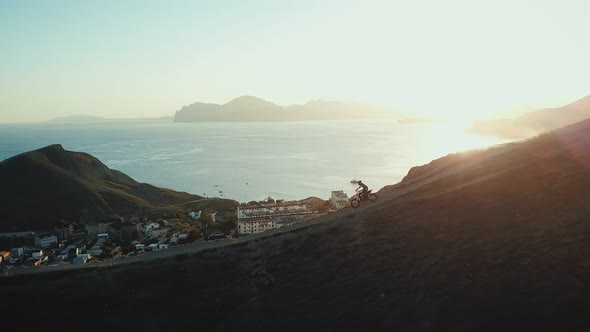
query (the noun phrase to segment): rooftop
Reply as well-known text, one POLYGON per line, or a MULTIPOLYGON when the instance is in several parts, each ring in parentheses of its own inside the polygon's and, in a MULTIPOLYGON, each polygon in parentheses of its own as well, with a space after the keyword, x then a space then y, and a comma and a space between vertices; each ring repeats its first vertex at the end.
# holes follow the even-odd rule
POLYGON ((51 233, 43 233, 41 234, 40 234, 35 235, 41 239, 52 237, 56 237, 56 235, 51 233))

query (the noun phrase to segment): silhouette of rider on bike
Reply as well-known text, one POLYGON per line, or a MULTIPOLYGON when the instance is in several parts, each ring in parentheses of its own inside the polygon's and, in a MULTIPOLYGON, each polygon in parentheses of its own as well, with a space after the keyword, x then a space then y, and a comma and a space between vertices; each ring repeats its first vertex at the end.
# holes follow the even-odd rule
POLYGON ((363 189, 359 192, 359 197, 364 198, 368 190, 368 186, 365 184, 360 180, 358 180, 357 183, 360 186, 354 191, 359 191, 359 189, 363 189))

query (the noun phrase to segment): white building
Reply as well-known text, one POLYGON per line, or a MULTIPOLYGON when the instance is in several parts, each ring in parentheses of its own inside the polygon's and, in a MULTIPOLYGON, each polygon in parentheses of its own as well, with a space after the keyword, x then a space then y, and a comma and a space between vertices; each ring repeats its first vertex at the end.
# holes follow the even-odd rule
POLYGON ((274 219, 256 219, 258 220, 244 221, 238 221, 237 226, 238 224, 238 234, 253 234, 262 232, 276 228, 276 223, 274 219))
POLYGON ((92 258, 91 254, 85 253, 87 254, 78 254, 77 257, 86 258, 84 259, 90 260, 92 258))
POLYGON ((192 220, 199 220, 201 217, 202 211, 200 210, 198 211, 193 211, 189 212, 189 215, 192 220))
POLYGON ((345 193, 341 190, 339 191, 332 191, 330 200, 333 207, 337 209, 341 209, 348 206, 349 204, 349 199, 346 193, 345 193))
POLYGON ((238 207, 237 211, 238 221, 238 234, 253 234, 288 225, 312 219, 320 214, 317 211, 308 207, 304 204, 295 203, 297 204, 284 204, 249 207, 238 207))
POLYGON ((156 239, 168 233, 169 230, 170 232, 170 227, 157 227, 159 228, 154 228, 152 229, 148 232, 145 234, 151 239, 156 239))
POLYGON ((43 250, 39 250, 37 251, 32 251, 32 258, 39 258, 43 256, 44 255, 43 250))
POLYGON ((302 204, 285 204, 281 205, 264 206, 250 207, 237 207, 237 214, 238 220, 249 218, 271 216, 288 214, 311 213, 315 211, 309 209, 306 205, 302 204))
POLYGON ((188 238, 188 233, 176 233, 170 238, 169 242, 172 244, 174 244, 178 243, 179 240, 184 240, 188 238))
POLYGON ((34 240, 35 246, 43 248, 47 248, 51 247, 52 244, 56 244, 58 243, 58 239, 57 235, 53 234, 39 234, 34 237, 34 240))
POLYGON ((152 230, 157 228, 161 226, 157 223, 153 222, 154 223, 149 223, 144 226, 143 228, 143 232, 146 234, 150 233, 152 230))

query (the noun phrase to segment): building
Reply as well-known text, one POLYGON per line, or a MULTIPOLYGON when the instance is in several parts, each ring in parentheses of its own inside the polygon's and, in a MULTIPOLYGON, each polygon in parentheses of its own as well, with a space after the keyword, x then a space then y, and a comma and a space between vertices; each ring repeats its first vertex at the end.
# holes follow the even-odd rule
POLYGON ((338 210, 348 206, 349 204, 349 199, 346 193, 345 193, 341 190, 339 191, 332 191, 331 194, 330 201, 333 208, 338 209, 338 210))
POLYGON ((98 239, 94 246, 90 248, 90 249, 86 252, 92 256, 100 256, 103 252, 103 251, 102 247, 109 237, 109 235, 107 234, 98 234, 98 239))
POLYGON ((116 241, 131 241, 137 238, 141 227, 137 224, 128 222, 116 222, 108 225, 108 233, 110 238, 116 241))
POLYGON ((55 257, 55 260, 59 262, 66 261, 68 259, 68 255, 64 255, 60 254, 55 257))
POLYGON ((120 223, 112 223, 114 224, 110 224, 108 228, 108 232, 109 238, 113 240, 114 241, 121 241, 122 239, 122 233, 121 228, 122 230, 122 224, 120 223))
POLYGON ((69 240, 70 236, 74 231, 74 227, 73 224, 70 224, 62 220, 54 227, 54 231, 60 241, 69 240))
POLYGON ((276 228, 276 223, 273 218, 269 218, 265 220, 264 219, 248 220, 238 221, 237 226, 238 224, 238 234, 253 234, 262 232, 276 228))
POLYGON ((245 207, 238 207, 237 212, 238 221, 237 222, 237 229, 239 234, 253 234, 288 225, 309 220, 319 216, 319 211, 308 207, 304 204, 296 203, 292 204, 277 204, 255 205, 249 205, 245 207))
POLYGON ((53 244, 57 244, 58 243, 58 239, 57 235, 48 233, 44 233, 46 234, 39 234, 34 236, 34 242, 35 246, 43 248, 48 248, 52 246, 53 244))
POLYGON ((7 251, 0 251, 0 263, 1 263, 6 260, 10 257, 11 253, 7 251))
POLYGON ((60 252, 60 255, 63 256, 69 257, 72 256, 76 256, 80 253, 79 248, 75 245, 69 245, 60 252))
POLYGON ((44 254, 43 250, 34 250, 36 251, 32 251, 32 253, 31 253, 33 258, 39 258, 43 256, 44 254))
POLYGON ((99 233, 103 233, 99 231, 99 225, 97 224, 93 224, 95 225, 87 225, 86 228, 88 235, 89 238, 91 239, 95 239, 99 233))
POLYGON ((20 247, 21 248, 15 248, 11 249, 11 254, 14 256, 19 257, 24 255, 24 248, 20 247))
POLYGON ((86 227, 88 235, 90 238, 95 239, 97 238, 99 234, 108 233, 108 231, 109 223, 101 222, 97 223, 99 224, 89 225, 86 227))
POLYGON ((35 232, 30 231, 27 231, 23 232, 14 232, 4 233, 0 233, 0 238, 17 238, 34 236, 35 234, 35 232))
POLYGON ((86 252, 90 254, 93 256, 101 256, 103 252, 103 251, 102 247, 93 247, 86 252))
POLYGON ((146 235, 151 239, 156 239, 166 235, 171 229, 170 227, 159 227, 151 229, 148 233, 147 231, 146 235))
POLYGON ((200 219, 201 217, 202 211, 200 210, 198 211, 190 211, 189 213, 189 217, 190 217, 192 221, 196 221, 200 219))
POLYGON ((76 265, 85 264, 88 262, 89 258, 84 256, 78 256, 73 259, 72 264, 76 265))
POLYGON ((84 254, 80 254, 76 256, 78 257, 87 258, 85 259, 89 260, 93 257, 89 254, 88 253, 84 254))
POLYGON ((160 225, 159 224, 155 222, 151 222, 151 223, 146 224, 143 226, 143 230, 144 234, 148 234, 149 233, 154 229, 160 227, 160 225))
POLYGON ((70 234, 70 236, 69 240, 71 241, 75 241, 86 240, 87 238, 87 232, 84 230, 78 230, 70 234))
POLYGON ((184 233, 174 233, 172 237, 170 238, 169 242, 172 244, 177 244, 179 240, 184 240, 188 239, 188 233, 182 232, 184 233))

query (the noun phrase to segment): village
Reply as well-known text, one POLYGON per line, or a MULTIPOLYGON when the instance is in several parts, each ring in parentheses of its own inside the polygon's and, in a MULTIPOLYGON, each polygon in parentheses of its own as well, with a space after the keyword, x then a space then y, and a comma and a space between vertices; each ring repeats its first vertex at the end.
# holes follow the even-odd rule
POLYGON ((0 233, 0 268, 6 269, 88 264, 123 259, 127 257, 145 255, 153 252, 200 241, 213 241, 221 239, 242 237, 312 220, 322 215, 348 207, 348 196, 342 191, 332 191, 329 201, 311 197, 307 200, 286 202, 282 200, 275 200, 269 197, 265 200, 242 203, 228 210, 215 210, 208 208, 195 211, 189 210, 182 214, 164 215, 159 216, 135 214, 103 220, 95 224, 61 221, 44 230, 0 233))

